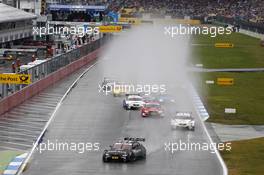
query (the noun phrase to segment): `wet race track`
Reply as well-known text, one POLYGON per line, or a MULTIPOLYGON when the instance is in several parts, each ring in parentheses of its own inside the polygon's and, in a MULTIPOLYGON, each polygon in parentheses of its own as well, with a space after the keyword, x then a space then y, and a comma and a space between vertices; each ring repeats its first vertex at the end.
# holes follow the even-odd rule
POLYGON ((88 174, 107 175, 105 174, 118 175, 125 174, 132 175, 136 174, 159 175, 169 175, 173 174, 182 175, 220 175, 224 173, 215 153, 211 153, 210 150, 184 150, 172 151, 168 143, 177 143, 181 142, 188 143, 210 143, 200 120, 196 114, 190 101, 187 89, 179 86, 174 90, 178 91, 175 104, 171 104, 164 106, 166 114, 164 118, 155 117, 147 118, 141 118, 139 111, 127 111, 122 108, 122 97, 107 96, 98 92, 98 84, 100 84, 104 75, 101 70, 103 69, 102 64, 99 63, 86 73, 67 97, 59 109, 44 138, 42 148, 49 143, 76 143, 85 143, 89 145, 86 150, 78 149, 74 149, 66 151, 58 150, 54 147, 46 151, 38 149, 33 155, 31 162, 27 170, 22 174, 27 175, 61 175, 68 174, 81 175, 88 174), (102 163, 102 151, 115 141, 127 136, 136 137, 144 137, 146 140, 144 144, 147 150, 147 158, 133 163, 102 163), (170 127, 170 116, 176 111, 191 111, 195 117, 196 125, 195 131, 190 131, 182 129, 172 131, 170 127))

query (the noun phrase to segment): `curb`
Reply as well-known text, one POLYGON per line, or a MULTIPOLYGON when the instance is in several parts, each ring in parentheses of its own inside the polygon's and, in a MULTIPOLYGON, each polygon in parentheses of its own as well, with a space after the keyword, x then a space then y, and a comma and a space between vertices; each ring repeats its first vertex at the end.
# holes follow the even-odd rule
POLYGON ((192 86, 191 95, 192 99, 194 103, 196 109, 199 113, 202 118, 203 121, 206 121, 209 117, 209 115, 204 105, 195 89, 192 86))
POLYGON ((3 173, 3 175, 15 175, 18 171, 20 167, 24 161, 28 154, 29 153, 25 153, 23 154, 22 154, 18 156, 15 157, 9 164, 3 173))

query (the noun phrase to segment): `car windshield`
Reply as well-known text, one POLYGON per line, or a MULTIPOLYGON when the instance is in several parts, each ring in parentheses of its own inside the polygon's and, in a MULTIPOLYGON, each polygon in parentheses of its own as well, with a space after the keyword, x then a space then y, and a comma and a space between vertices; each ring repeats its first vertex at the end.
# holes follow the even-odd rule
POLYGON ((160 108, 160 104, 152 103, 147 103, 145 106, 145 107, 150 108, 160 108))
POLYGON ((132 145, 133 144, 125 143, 115 143, 113 146, 114 149, 128 150, 131 149, 132 145))
POLYGON ((146 96, 145 95, 144 100, 154 100, 155 98, 151 96, 146 96))
POLYGON ((193 118, 189 116, 176 116, 173 118, 178 119, 191 120, 193 118))
POLYGON ((142 99, 141 98, 133 97, 131 98, 129 98, 129 100, 134 101, 142 101, 142 99))

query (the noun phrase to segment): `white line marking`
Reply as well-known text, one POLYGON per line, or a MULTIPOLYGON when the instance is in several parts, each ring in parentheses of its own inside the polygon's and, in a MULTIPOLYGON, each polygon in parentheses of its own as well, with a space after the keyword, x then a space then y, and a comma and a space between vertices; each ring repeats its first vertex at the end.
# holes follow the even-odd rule
POLYGON ((16 170, 5 170, 3 174, 3 175, 8 174, 8 175, 13 174, 15 175, 16 174, 16 170))
POLYGON ((12 162, 8 165, 15 166, 19 166, 23 163, 21 162, 12 162))
POLYGON ((22 154, 16 157, 17 158, 26 158, 27 157, 27 153, 23 153, 25 154, 22 154))

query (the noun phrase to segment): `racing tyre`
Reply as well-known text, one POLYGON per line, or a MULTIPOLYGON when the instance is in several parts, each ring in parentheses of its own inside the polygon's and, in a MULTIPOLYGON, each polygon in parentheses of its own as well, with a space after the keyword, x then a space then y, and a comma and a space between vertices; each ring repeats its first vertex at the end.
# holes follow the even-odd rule
POLYGON ((134 161, 133 162, 136 160, 136 156, 132 153, 130 157, 130 161, 134 161))
POLYGON ((123 101, 123 108, 127 110, 127 104, 126 106, 125 101, 123 101))
POLYGON ((109 160, 108 160, 103 156, 102 158, 103 162, 109 162, 109 160))
POLYGON ((189 127, 189 130, 194 131, 195 129, 195 127, 189 127))
POLYGON ((127 159, 123 159, 123 162, 126 163, 130 160, 127 159))
POLYGON ((142 157, 142 159, 146 159, 146 153, 144 153, 142 157))

